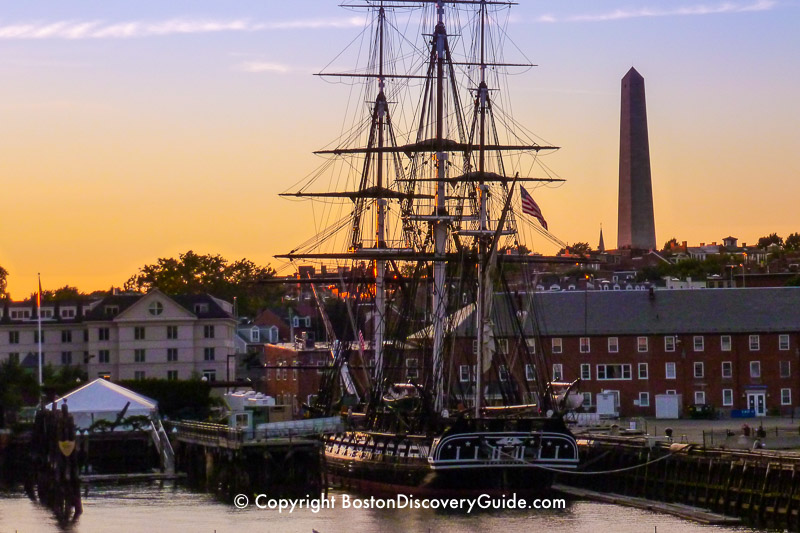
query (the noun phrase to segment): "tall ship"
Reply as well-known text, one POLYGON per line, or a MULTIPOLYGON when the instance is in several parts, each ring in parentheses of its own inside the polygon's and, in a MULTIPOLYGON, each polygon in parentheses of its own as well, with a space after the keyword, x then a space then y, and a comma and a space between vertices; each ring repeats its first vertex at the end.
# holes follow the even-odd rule
POLYGON ((504 50, 514 46, 507 32, 512 3, 486 0, 352 0, 343 5, 365 16, 365 28, 348 49, 362 61, 354 70, 331 65, 319 75, 348 89, 352 97, 347 109, 356 113, 343 125, 340 138, 317 153, 325 162, 283 196, 312 202, 318 233, 281 258, 300 264, 318 264, 325 276, 298 280, 311 286, 331 344, 331 360, 320 391, 308 408, 317 415, 343 414, 348 430, 326 438, 325 459, 331 480, 370 493, 412 493, 416 496, 538 492, 550 486, 554 473, 578 467, 578 445, 563 420, 566 412, 582 402, 574 383, 563 383, 549 372, 548 349, 538 341, 546 320, 537 310, 534 263, 557 260, 532 254, 523 242, 531 234, 549 235, 544 218, 528 190, 559 182, 541 158, 557 148, 537 138, 514 119, 506 93, 508 73, 520 73, 532 66, 523 54, 520 62, 506 61, 504 50))

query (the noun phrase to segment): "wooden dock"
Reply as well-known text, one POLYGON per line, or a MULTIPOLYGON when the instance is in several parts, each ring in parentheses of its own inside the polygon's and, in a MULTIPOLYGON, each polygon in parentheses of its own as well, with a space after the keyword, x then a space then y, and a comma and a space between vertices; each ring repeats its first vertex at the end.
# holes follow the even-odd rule
POLYGON ((706 525, 739 525, 743 522, 740 518, 714 513, 709 510, 681 504, 661 502, 630 496, 612 493, 603 493, 560 484, 553 484, 553 490, 578 498, 630 507, 667 514, 706 525))
POLYGON ((652 507, 654 502, 672 506, 660 508, 675 515, 686 509, 705 509, 713 514, 736 518, 750 526, 800 532, 800 453, 761 450, 751 451, 704 447, 692 444, 676 444, 645 437, 594 436, 590 439, 579 439, 579 447, 584 467, 580 472, 559 474, 557 482, 570 488, 596 494, 610 502, 658 510, 652 507))
POLYGON ((121 483, 147 481, 159 481, 184 479, 188 476, 184 473, 166 473, 155 472, 151 473, 135 473, 113 474, 84 474, 79 476, 81 481, 85 483, 105 483, 112 482, 121 483))

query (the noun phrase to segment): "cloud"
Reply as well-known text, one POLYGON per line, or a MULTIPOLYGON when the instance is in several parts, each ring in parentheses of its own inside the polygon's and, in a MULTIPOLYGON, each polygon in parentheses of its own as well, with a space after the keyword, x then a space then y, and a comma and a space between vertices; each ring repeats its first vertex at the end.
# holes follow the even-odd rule
POLYGON ((288 73, 294 69, 282 64, 270 62, 249 61, 238 65, 237 70, 250 73, 259 73, 266 72, 283 74, 288 73))
POLYGON ((607 13, 575 15, 566 17, 560 19, 552 15, 544 15, 537 18, 536 22, 548 23, 561 22, 596 22, 622 20, 634 18, 688 16, 737 13, 764 11, 772 10, 777 4, 777 0, 757 0, 749 3, 739 3, 727 2, 716 4, 701 4, 665 9, 652 9, 648 8, 632 9, 618 9, 607 13))
POLYGON ((217 20, 189 19, 171 19, 160 21, 136 21, 110 22, 99 20, 69 20, 46 22, 0 24, 0 39, 10 40, 51 39, 77 40, 82 39, 112 39, 228 32, 248 32, 274 30, 340 28, 359 27, 364 25, 364 19, 359 17, 328 19, 303 19, 265 23, 252 21, 248 19, 217 20))

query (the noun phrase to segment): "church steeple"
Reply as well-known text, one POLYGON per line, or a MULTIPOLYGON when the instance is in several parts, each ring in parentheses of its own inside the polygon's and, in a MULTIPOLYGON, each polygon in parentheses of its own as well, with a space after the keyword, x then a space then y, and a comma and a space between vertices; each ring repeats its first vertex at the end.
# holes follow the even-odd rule
POLYGON ((598 250, 600 253, 604 253, 605 251, 604 239, 603 236, 602 226, 601 224, 600 231, 598 250))

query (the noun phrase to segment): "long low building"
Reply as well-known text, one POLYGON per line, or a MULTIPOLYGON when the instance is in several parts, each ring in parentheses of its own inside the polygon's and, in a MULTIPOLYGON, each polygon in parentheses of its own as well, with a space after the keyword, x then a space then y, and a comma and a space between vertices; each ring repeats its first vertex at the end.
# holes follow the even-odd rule
MULTIPOLYGON (((681 394, 684 409, 693 404, 711 405, 724 411, 752 409, 757 416, 792 413, 800 402, 800 288, 778 288, 648 291, 588 291, 538 292, 531 295, 495 296, 492 318, 496 333, 495 370, 486 373, 484 396, 491 400, 496 391, 526 389, 525 383, 543 375, 556 381, 572 381, 581 377, 585 408, 593 410, 599 392, 614 395, 620 416, 655 416, 655 395, 681 394), (529 340, 524 349, 513 344, 515 324, 520 324, 529 340), (536 361, 547 368, 535 368, 536 361)), ((463 355, 455 367, 467 405, 474 398, 475 320, 472 314, 461 320, 455 334, 461 344, 457 352, 463 355)))
MULTIPOLYGON (((158 290, 153 290, 146 294, 127 293, 111 295, 94 300, 43 302, 41 308, 43 364, 58 367, 68 365, 79 366, 86 370, 90 378, 105 377, 115 380, 155 378, 170 379, 189 379, 193 377, 204 377, 211 381, 225 378, 236 373, 226 365, 233 364, 235 322, 231 304, 208 295, 169 296, 158 290)), ((0 315, 0 362, 13 358, 29 367, 37 367, 39 346, 37 306, 35 300, 20 302, 5 302, 0 315)))

